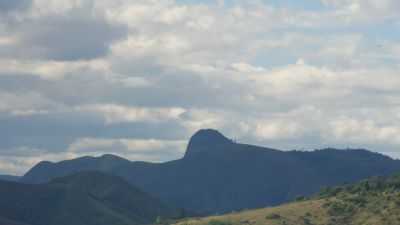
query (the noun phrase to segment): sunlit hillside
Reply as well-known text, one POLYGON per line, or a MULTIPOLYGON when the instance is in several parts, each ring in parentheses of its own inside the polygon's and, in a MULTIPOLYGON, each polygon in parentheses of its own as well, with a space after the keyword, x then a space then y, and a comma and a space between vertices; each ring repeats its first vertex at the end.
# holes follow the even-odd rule
POLYGON ((177 223, 180 225, 391 225, 400 224, 400 176, 385 178, 375 178, 364 181, 357 184, 323 190, 318 196, 306 200, 300 199, 296 202, 273 208, 266 208, 233 213, 220 216, 215 216, 204 218, 190 219, 177 223))

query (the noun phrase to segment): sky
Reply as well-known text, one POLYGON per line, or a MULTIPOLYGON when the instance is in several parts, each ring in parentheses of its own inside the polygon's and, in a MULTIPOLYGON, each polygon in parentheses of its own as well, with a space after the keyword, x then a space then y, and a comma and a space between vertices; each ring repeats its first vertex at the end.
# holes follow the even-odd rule
POLYGON ((260 145, 287 150, 311 150, 329 147, 342 148, 364 148, 400 159, 400 3, 396 0, 208 0, 0 0, 0 174, 22 174, 38 162, 44 160, 56 161, 88 155, 116 154, 132 160, 162 162, 182 157, 188 140, 193 133, 202 128, 213 128, 240 142, 260 145))

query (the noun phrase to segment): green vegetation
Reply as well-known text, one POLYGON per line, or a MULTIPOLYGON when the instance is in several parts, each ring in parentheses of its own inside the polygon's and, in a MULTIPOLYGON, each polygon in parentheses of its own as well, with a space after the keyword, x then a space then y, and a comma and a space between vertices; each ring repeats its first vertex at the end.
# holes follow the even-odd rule
POLYGON ((224 225, 215 223, 214 221, 228 221, 232 225, 379 225, 391 225, 400 224, 400 175, 386 178, 378 177, 365 180, 353 185, 347 185, 331 188, 326 188, 316 195, 310 198, 273 208, 267 208, 247 211, 220 216, 188 220, 184 221, 186 225, 224 225))
POLYGON ((102 225, 124 225, 147 224, 155 222, 158 217, 158 222, 162 223, 162 218, 169 218, 178 216, 178 210, 172 209, 162 204, 159 200, 152 197, 138 189, 132 186, 121 178, 112 176, 98 172, 84 172, 61 178, 58 178, 47 184, 32 185, 9 182, 0 182, 0 225, 102 225))
POLYGON ((273 213, 274 214, 267 215, 266 218, 268 220, 277 220, 281 219, 281 216, 279 214, 273 213))

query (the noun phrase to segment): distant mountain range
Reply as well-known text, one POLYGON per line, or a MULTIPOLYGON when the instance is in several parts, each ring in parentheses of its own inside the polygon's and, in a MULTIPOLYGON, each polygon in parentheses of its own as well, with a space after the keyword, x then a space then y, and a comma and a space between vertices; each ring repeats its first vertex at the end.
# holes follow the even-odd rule
POLYGON ((61 178, 57 178, 48 183, 42 184, 24 184, 12 182, 0 181, 0 225, 111 225, 123 225, 146 224, 155 222, 157 217, 166 218, 173 218, 178 216, 178 210, 172 209, 166 206, 157 199, 152 197, 131 185, 121 178, 109 175, 99 172, 82 172, 61 178))
POLYGON ((327 149, 310 152, 290 151, 283 151, 233 142, 215 130, 200 130, 190 139, 185 156, 181 159, 164 163, 132 162, 114 155, 106 155, 97 158, 91 157, 85 157, 56 163, 42 162, 35 166, 20 179, 21 182, 35 184, 48 182, 54 178, 66 176, 77 172, 93 170, 100 171, 121 177, 133 185, 158 198, 172 206, 206 214, 223 213, 241 209, 273 206, 290 201, 299 196, 308 196, 319 191, 323 187, 355 182, 373 176, 386 176, 400 171, 400 161, 392 159, 386 156, 364 150, 345 150, 327 149))

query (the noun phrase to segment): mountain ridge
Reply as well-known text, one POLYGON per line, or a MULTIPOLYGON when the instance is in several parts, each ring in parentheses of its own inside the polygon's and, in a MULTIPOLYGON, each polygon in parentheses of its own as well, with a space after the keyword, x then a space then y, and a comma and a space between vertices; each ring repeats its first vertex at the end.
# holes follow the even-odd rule
POLYGON ((90 158, 82 158, 50 164, 39 164, 31 169, 20 181, 27 183, 42 183, 59 176, 65 176, 71 173, 88 170, 96 170, 112 174, 123 178, 132 184, 175 207, 206 214, 220 213, 247 208, 257 208, 278 205, 289 201, 303 195, 308 196, 318 191, 323 187, 355 182, 372 176, 389 175, 400 171, 400 162, 384 155, 363 150, 339 150, 330 148, 313 152, 286 151, 245 144, 236 143, 214 130, 200 130, 190 139, 185 156, 180 159, 163 163, 132 162, 115 156, 108 157, 112 160, 103 160, 107 157, 90 158))

